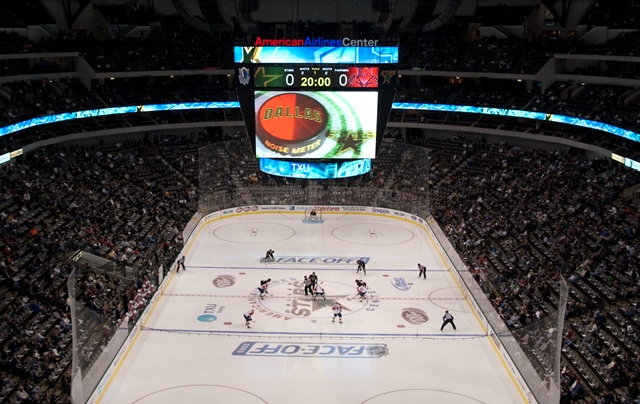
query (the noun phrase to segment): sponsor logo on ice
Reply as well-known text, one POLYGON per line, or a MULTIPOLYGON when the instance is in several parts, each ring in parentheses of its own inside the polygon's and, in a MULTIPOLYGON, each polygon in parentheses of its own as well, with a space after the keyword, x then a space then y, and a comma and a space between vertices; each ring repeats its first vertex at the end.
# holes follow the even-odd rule
POLYGON ((212 281, 213 285, 219 288, 224 288, 229 287, 234 285, 236 281, 235 277, 234 277, 230 275, 219 275, 212 281))
POLYGON ((405 279, 400 277, 397 277, 390 280, 393 286, 397 289, 403 291, 408 291, 410 288, 412 284, 408 284, 405 279))
POLYGON ((425 323, 429 320, 427 313, 420 309, 416 308, 404 308, 402 311, 402 318, 411 324, 417 325, 425 323))
POLYGON ((339 344, 335 343, 293 343, 289 344, 280 342, 259 342, 247 341, 241 343, 232 353, 232 355, 243 356, 282 357, 323 358, 379 358, 389 354, 387 344, 350 343, 339 344))
POLYGON ((224 310, 225 306, 219 306, 216 304, 211 303, 207 304, 203 313, 197 317, 197 320, 201 322, 212 322, 217 320, 217 316, 212 313, 220 313, 224 310))
POLYGON ((203 322, 212 322, 217 320, 217 318, 215 315, 209 314, 204 314, 197 317, 198 321, 203 322))
POLYGON ((358 259, 362 260, 366 263, 368 263, 370 259, 369 257, 327 257, 305 256, 281 256, 283 257, 278 257, 273 261, 269 261, 271 262, 285 264, 323 264, 344 265, 348 265, 355 264, 358 259))

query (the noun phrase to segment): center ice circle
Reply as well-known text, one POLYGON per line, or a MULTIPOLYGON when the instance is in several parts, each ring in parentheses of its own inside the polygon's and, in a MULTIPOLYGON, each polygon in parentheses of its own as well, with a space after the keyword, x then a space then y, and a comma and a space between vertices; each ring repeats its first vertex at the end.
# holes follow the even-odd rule
POLYGON ((323 318, 333 318, 332 306, 337 300, 343 307, 343 316, 347 316, 361 310, 365 309, 369 301, 370 296, 361 302, 356 296, 357 292, 354 282, 353 286, 341 282, 325 281, 320 285, 325 289, 325 294, 326 300, 319 296, 314 300, 312 299, 313 295, 304 295, 304 282, 300 280, 270 286, 269 289, 277 298, 271 298, 267 294, 264 300, 257 300, 261 306, 276 314, 314 321, 323 318))

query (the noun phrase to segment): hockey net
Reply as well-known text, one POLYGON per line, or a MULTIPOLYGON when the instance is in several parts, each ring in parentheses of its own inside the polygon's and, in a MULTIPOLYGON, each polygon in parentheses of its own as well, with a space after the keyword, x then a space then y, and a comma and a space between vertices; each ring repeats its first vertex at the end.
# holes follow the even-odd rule
POLYGON ((322 215, 322 211, 315 211, 312 209, 305 209, 305 216, 304 220, 307 221, 321 221, 323 220, 322 215), (311 212, 315 212, 315 216, 311 214, 311 212))

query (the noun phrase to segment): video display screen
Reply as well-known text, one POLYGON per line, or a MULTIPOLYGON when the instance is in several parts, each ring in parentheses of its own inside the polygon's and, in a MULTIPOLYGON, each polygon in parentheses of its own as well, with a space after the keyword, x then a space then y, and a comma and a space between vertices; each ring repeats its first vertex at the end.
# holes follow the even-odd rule
POLYGON ((374 66, 359 67, 339 66, 264 66, 256 69, 254 75, 254 86, 258 88, 277 87, 297 87, 338 88, 378 88, 379 78, 379 68, 374 66))
POLYGON ((316 47, 310 46, 234 46, 234 63, 239 64, 336 64, 397 64, 399 60, 399 48, 395 46, 356 47, 334 46, 316 47))
POLYGON ((362 175, 371 171, 371 159, 361 159, 345 161, 335 160, 328 162, 300 161, 301 160, 290 161, 279 159, 260 158, 260 170, 268 174, 292 178, 317 179, 324 179, 347 178, 362 175))
POLYGON ((254 100, 256 156, 260 158, 333 158, 340 159, 375 158, 376 150, 376 137, 378 121, 378 93, 369 91, 254 91, 254 100))

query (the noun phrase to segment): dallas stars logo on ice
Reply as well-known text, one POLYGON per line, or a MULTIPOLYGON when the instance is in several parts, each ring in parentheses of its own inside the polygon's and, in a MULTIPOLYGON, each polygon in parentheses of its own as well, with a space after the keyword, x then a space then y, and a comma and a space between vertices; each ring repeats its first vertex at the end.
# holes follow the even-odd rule
POLYGON ((295 278, 272 280, 268 291, 279 298, 270 298, 268 294, 262 301, 257 291, 252 292, 250 302, 254 310, 268 316, 290 320, 294 318, 307 319, 315 323, 321 320, 333 318, 332 306, 337 301, 341 302, 343 315, 347 322, 350 315, 355 315, 359 312, 374 311, 379 305, 380 301, 377 292, 373 289, 368 289, 365 299, 361 301, 357 294, 357 286, 354 281, 353 285, 340 282, 336 282, 329 280, 324 280, 321 285, 325 291, 325 300, 320 295, 314 299, 311 293, 305 295, 305 286, 303 280, 295 278))

